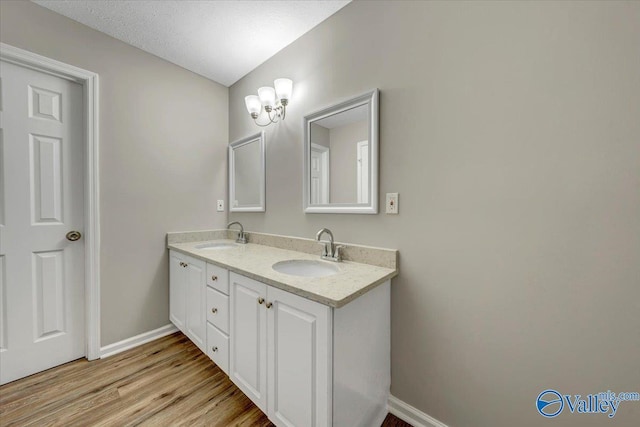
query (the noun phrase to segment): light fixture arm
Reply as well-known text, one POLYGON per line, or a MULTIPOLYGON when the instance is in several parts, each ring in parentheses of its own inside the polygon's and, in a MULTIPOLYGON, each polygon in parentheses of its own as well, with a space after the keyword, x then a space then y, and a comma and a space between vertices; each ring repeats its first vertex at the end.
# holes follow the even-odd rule
POLYGON ((254 119, 254 123, 258 126, 262 127, 266 127, 270 125, 270 124, 274 124, 284 120, 286 116, 286 103, 283 105, 279 105, 275 108, 270 111, 267 111, 267 116, 269 120, 267 123, 263 124, 259 123, 257 119, 260 117, 256 114, 252 114, 252 118, 254 119))

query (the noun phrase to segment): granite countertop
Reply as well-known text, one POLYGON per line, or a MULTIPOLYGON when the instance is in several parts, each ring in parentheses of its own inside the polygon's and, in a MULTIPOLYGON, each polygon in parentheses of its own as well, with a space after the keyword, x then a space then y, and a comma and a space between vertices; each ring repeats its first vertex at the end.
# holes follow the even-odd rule
POLYGON ((316 255, 252 243, 240 244, 233 248, 212 250, 197 249, 196 246, 214 242, 235 242, 232 240, 221 239, 206 241, 196 241, 181 243, 169 243, 168 248, 219 266, 253 279, 332 307, 338 308, 344 305, 377 286, 394 277, 398 274, 398 270, 378 266, 347 261, 336 263, 329 261, 323 261, 338 267, 340 271, 334 275, 322 277, 300 277, 277 272, 271 266, 277 262, 291 260, 320 260, 320 246, 316 255))

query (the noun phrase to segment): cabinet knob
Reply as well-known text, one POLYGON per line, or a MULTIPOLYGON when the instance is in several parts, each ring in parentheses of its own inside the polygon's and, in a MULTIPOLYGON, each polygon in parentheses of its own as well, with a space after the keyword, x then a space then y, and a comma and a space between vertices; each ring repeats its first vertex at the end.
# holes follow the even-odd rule
POLYGON ((218 309, 216 308, 212 308, 211 310, 213 314, 216 314, 218 311, 218 309))
POLYGON ((213 348, 212 346, 212 350, 213 352, 217 352, 218 348, 219 347, 214 346, 213 348))
POLYGON ((218 277, 214 275, 211 277, 212 281, 217 281, 218 277))
POLYGON ((271 302, 267 302, 266 304, 266 308, 268 309, 272 307, 272 303, 271 302))
POLYGON ((265 300, 263 299, 265 298, 260 297, 257 299, 258 303, 259 304, 263 304, 265 300))

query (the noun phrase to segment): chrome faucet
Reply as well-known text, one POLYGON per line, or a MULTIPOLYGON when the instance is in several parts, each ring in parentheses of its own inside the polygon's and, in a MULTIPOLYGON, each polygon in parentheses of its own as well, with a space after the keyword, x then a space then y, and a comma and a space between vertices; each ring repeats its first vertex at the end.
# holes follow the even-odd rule
POLYGON ((324 259, 339 262, 342 260, 340 250, 344 247, 339 245, 337 247, 334 243, 334 238, 332 233, 328 228, 323 228, 316 233, 316 239, 319 243, 324 245, 323 254, 322 252, 321 258, 324 259), (325 233, 329 235, 329 241, 321 241, 321 236, 325 233))
POLYGON ((243 227, 241 223, 237 221, 235 221, 230 223, 226 226, 229 230, 232 225, 238 225, 240 228, 237 239, 236 238, 236 243, 246 244, 247 242, 246 234, 245 233, 243 227))

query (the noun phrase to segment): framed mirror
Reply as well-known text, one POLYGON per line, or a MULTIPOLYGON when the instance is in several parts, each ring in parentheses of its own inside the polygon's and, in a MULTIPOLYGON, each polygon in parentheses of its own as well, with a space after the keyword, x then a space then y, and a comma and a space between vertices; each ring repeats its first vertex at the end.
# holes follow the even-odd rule
POLYGON ((341 213, 374 214, 378 213, 378 106, 379 90, 375 89, 366 93, 315 112, 304 117, 304 182, 303 203, 305 213, 341 213))
POLYGON ((229 212, 265 212, 265 133, 261 132, 229 144, 228 154, 229 168, 229 212))

